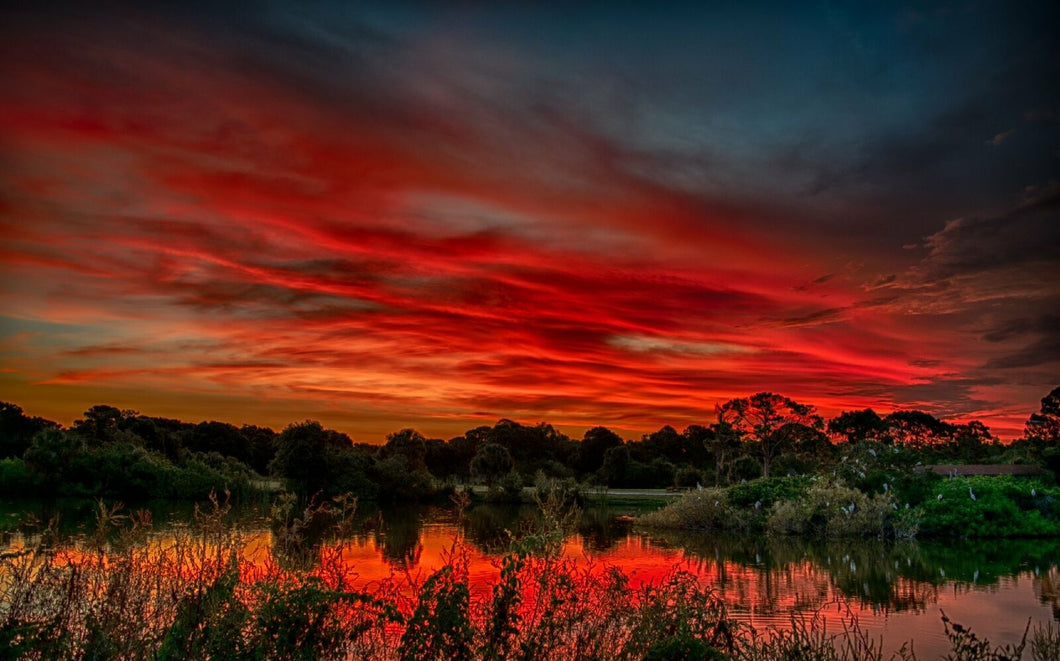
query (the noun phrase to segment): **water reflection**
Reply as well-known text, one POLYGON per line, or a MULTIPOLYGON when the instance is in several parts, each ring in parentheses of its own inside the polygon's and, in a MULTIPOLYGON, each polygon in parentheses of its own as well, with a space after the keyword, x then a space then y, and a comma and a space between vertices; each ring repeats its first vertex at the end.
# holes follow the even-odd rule
MULTIPOLYGON (((829 586, 849 601, 877 609, 891 611, 921 611, 938 601, 936 589, 945 584, 963 587, 996 585, 1000 579, 1030 570, 1052 576, 1060 559, 1060 540, 949 540, 945 542, 886 542, 875 540, 808 540, 796 538, 737 538, 677 533, 651 534, 652 545, 683 550, 685 557, 696 559, 700 572, 713 574, 723 590, 750 569, 755 575, 755 590, 761 603, 767 606, 778 599, 778 595, 798 590, 800 598, 809 600, 808 606, 820 604, 829 586)), ((1051 587, 1042 591, 1055 598, 1051 587)))
MULTIPOLYGON (((791 612, 813 612, 839 604, 899 641, 915 636, 922 651, 921 636, 940 635, 937 608, 961 615, 995 642, 1003 642, 1004 628, 1017 621, 1016 641, 1028 616, 1037 620, 1060 619, 1060 540, 1008 540, 887 543, 873 540, 813 541, 794 538, 758 538, 646 531, 619 520, 614 509, 587 508, 564 546, 563 554, 587 567, 616 567, 630 576, 631 586, 660 581, 676 567, 693 572, 722 596, 734 617, 756 624, 785 625, 791 612), (1003 607, 1003 617, 989 610, 1003 607)), ((496 557, 507 549, 512 539, 534 529, 540 517, 535 507, 478 504, 460 512, 444 507, 403 506, 380 508, 363 503, 345 534, 343 556, 363 582, 409 573, 424 576, 444 564, 455 543, 466 547, 473 592, 484 590, 497 578, 496 557)), ((273 558, 303 566, 320 558, 319 549, 335 539, 312 539, 304 556, 286 557, 277 544, 277 535, 263 520, 264 507, 234 509, 231 521, 249 537, 260 539, 273 558)), ((166 504, 154 508, 155 532, 160 538, 168 534, 166 526, 187 520, 191 513, 166 504)), ((77 532, 92 528, 89 520, 77 520, 77 510, 63 512, 66 530, 77 532)))

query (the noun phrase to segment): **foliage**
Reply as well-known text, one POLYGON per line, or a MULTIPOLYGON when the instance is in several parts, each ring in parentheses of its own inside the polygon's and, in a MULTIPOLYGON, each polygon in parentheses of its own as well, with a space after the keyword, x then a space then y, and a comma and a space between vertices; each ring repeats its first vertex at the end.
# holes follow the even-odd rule
POLYGON ((674 486, 680 488, 692 488, 702 484, 703 476, 700 470, 689 466, 685 466, 676 470, 674 478, 674 486))
POLYGON ((474 630, 470 618, 470 594, 466 576, 458 574, 454 566, 445 566, 431 575, 420 588, 417 605, 410 618, 400 643, 400 658, 404 661, 412 661, 420 659, 469 659, 472 655, 474 640, 474 630))
POLYGON ((534 499, 539 502, 553 500, 565 507, 580 506, 583 500, 582 494, 578 484, 573 478, 559 479, 548 477, 542 471, 535 476, 534 489, 534 499))
MULTIPOLYGON (((450 550, 446 564, 424 579, 395 583, 393 578, 358 588, 342 563, 342 537, 315 547, 313 564, 294 568, 248 561, 247 543, 227 521, 227 505, 215 498, 211 507, 199 512, 192 524, 159 542, 145 513, 126 514, 117 508, 100 506, 96 530, 77 542, 57 543, 54 530, 46 530, 21 552, 0 556, 0 648, 8 659, 120 658, 133 660, 186 658, 325 659, 580 659, 723 659, 757 661, 768 659, 882 660, 882 645, 854 621, 831 633, 820 613, 793 616, 791 627, 761 632, 734 624, 721 601, 693 575, 678 571, 636 589, 618 568, 578 567, 559 553, 556 543, 573 517, 555 499, 542 503, 541 527, 511 545, 498 560, 499 578, 488 595, 476 595, 469 587, 466 557, 458 545, 450 550)), ((1052 624, 1034 628, 1018 646, 995 647, 943 615, 943 625, 952 647, 951 659, 1021 659, 1028 651, 1033 661, 1056 659, 1060 633, 1052 624)), ((352 503, 349 497, 328 504, 331 524, 341 526, 352 503)), ((280 501, 274 526, 288 526, 293 498, 280 501)), ((908 646, 897 657, 908 660, 916 658, 908 646)))
POLYGON ((717 409, 719 423, 726 423, 743 436, 753 439, 756 450, 761 460, 764 477, 770 477, 772 461, 785 449, 814 430, 820 430, 824 424, 821 418, 815 414, 812 406, 800 404, 789 398, 769 392, 761 392, 746 398, 731 399, 717 409))
POLYGON ((881 537, 889 535, 905 538, 916 536, 916 514, 906 510, 897 509, 893 498, 887 494, 868 495, 859 490, 841 486, 828 486, 817 484, 800 497, 775 502, 768 515, 767 527, 772 533, 835 537, 881 537))
POLYGON ((479 447, 470 464, 471 475, 484 481, 487 485, 492 487, 495 482, 503 476, 508 474, 513 470, 514 464, 510 451, 505 447, 496 443, 486 443, 479 447))
POLYGON ((0 402, 0 459, 21 457, 30 444, 34 436, 43 430, 58 428, 56 423, 37 417, 26 416, 20 406, 5 402, 0 402))
POLYGON ((1025 436, 1029 439, 1035 439, 1054 443, 1060 441, 1060 385, 1042 398, 1040 410, 1030 416, 1025 425, 1025 436))
POLYGON ((494 502, 522 502, 524 483, 523 477, 517 472, 512 470, 495 482, 490 488, 487 494, 487 499, 494 502))
POLYGON ((764 478, 734 485, 728 488, 729 501, 736 507, 754 507, 758 509, 771 507, 777 501, 801 497, 811 485, 810 479, 801 477, 783 477, 779 478, 764 478))
POLYGON ((733 506, 729 500, 729 492, 723 488, 713 487, 691 492, 660 509, 638 517, 638 522, 649 527, 704 531, 744 530, 754 527, 756 512, 733 506))
POLYGON ((0 493, 15 495, 31 494, 37 492, 39 488, 35 475, 21 458, 5 458, 0 460, 0 493))
MULTIPOLYGON (((689 426, 682 432, 668 425, 629 442, 605 427, 590 428, 578 443, 545 423, 529 425, 503 419, 491 426, 480 426, 450 440, 428 439, 412 428, 391 433, 382 447, 355 442, 344 434, 310 421, 290 425, 279 434, 267 428, 211 421, 194 424, 144 415, 104 404, 91 407, 68 429, 44 419, 27 416, 17 405, 0 402, 0 461, 2 492, 47 496, 105 496, 135 499, 150 497, 201 499, 212 490, 229 490, 237 499, 277 485, 261 476, 269 472, 302 497, 353 492, 363 499, 409 501, 443 497, 472 476, 491 486, 491 499, 519 499, 521 483, 529 483, 538 472, 555 479, 577 478, 585 483, 635 489, 734 485, 774 475, 812 475, 872 494, 890 493, 902 509, 924 506, 937 495, 937 476, 916 466, 944 463, 1035 463, 1060 474, 1060 446, 1054 433, 1060 414, 1058 388, 1042 399, 1042 409, 1029 418, 1025 437, 1005 447, 978 421, 955 424, 918 410, 895 411, 883 417, 871 409, 843 412, 825 425, 810 407, 769 391, 731 400, 716 409, 717 423, 689 426)), ((734 493, 737 509, 760 501, 768 509, 773 497, 743 498, 739 487, 734 493)))
POLYGON ((991 537, 1050 536, 1060 534, 1060 488, 1047 486, 1039 481, 1001 476, 997 477, 971 477, 940 480, 935 486, 935 497, 926 499, 921 507, 923 514, 921 529, 930 534, 969 537, 991 537))

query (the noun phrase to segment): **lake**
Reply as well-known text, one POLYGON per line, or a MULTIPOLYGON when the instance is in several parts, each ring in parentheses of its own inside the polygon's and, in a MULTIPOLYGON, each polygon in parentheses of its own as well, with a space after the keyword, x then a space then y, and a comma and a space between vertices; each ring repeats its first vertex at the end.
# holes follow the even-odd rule
MULTIPOLYGON (((638 512, 628 507, 589 506, 581 513, 574 531, 564 541, 562 554, 588 569, 619 568, 629 576, 634 587, 661 581, 676 568, 693 573, 725 601, 733 618, 757 628, 788 626, 793 613, 822 615, 830 632, 839 632, 853 617, 892 651, 911 638, 920 659, 932 659, 949 651, 939 611, 994 643, 1018 643, 1028 621, 1045 623, 1060 618, 1060 540, 929 541, 890 543, 875 541, 815 541, 658 532, 642 529, 620 518, 638 512)), ((343 560, 364 586, 386 580, 408 580, 410 585, 442 566, 457 548, 467 555, 472 592, 485 595, 498 577, 497 559, 511 537, 533 527, 534 507, 476 504, 461 513, 452 508, 428 506, 379 507, 363 503, 343 552, 343 560)), ((230 514, 247 540, 249 556, 264 559, 272 552, 273 538, 263 519, 264 507, 242 506, 230 514)), ((156 537, 165 537, 168 527, 188 519, 191 507, 169 503, 152 504, 156 537)), ((74 533, 91 528, 91 503, 66 502, 60 505, 64 531, 74 533)), ((46 517, 39 505, 4 503, 7 521, 15 511, 30 509, 46 517)), ((24 543, 18 534, 6 534, 3 546, 24 543)))

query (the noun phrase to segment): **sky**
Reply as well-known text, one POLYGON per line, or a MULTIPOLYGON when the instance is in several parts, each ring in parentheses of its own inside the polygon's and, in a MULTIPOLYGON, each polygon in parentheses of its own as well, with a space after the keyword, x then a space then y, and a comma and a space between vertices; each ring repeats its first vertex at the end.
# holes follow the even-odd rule
POLYGON ((1060 379, 1060 67, 1053 3, 705 3, 662 10, 652 3, 310 3, 277 1, 186 4, 176 10, 117 3, 95 8, 43 3, 0 9, 0 399, 67 424, 99 402, 165 417, 282 426, 311 418, 372 443, 405 426, 442 438, 503 418, 552 424, 571 434, 602 424, 632 438, 662 426, 712 423, 716 404, 762 391, 780 392, 829 416, 851 409, 920 409, 953 421, 980 420, 1010 439, 1060 379))

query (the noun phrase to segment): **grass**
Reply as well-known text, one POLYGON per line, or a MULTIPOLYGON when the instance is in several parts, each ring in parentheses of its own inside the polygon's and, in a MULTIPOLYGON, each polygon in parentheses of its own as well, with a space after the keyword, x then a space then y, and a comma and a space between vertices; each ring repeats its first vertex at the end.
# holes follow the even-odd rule
MULTIPOLYGON (((154 534, 149 514, 100 505, 95 529, 79 539, 60 543, 52 526, 44 528, 25 547, 11 547, 0 560, 0 650, 13 659, 176 659, 180 658, 333 659, 616 659, 725 659, 754 661, 768 659, 882 659, 882 644, 853 623, 833 634, 816 616, 795 617, 790 628, 757 632, 728 618, 724 603, 694 575, 676 570, 659 583, 636 587, 616 568, 580 565, 558 552, 576 513, 562 506, 558 496, 544 496, 538 503, 543 515, 540 528, 514 542, 498 562, 499 578, 486 595, 470 590, 467 550, 454 544, 443 567, 423 580, 400 576, 368 586, 356 584, 355 568, 343 563, 343 531, 354 506, 348 498, 298 509, 292 501, 280 500, 273 514, 273 550, 267 559, 251 558, 246 542, 227 519, 227 505, 220 499, 197 511, 192 524, 163 539, 154 534)), ((1051 625, 1030 630, 1018 650, 995 649, 956 623, 944 622, 958 659, 1028 658, 1035 661, 1056 658, 1060 635, 1051 625)), ((907 648, 899 658, 916 659, 907 648)))
POLYGON ((718 532, 768 532, 773 534, 833 538, 867 537, 910 538, 919 536, 987 538, 1050 537, 1060 535, 1060 488, 1024 478, 975 476, 931 481, 923 501, 911 505, 897 495, 897 490, 866 491, 849 486, 841 480, 827 482, 818 478, 777 478, 755 481, 723 488, 717 487, 693 491, 659 509, 638 518, 638 523, 649 527, 718 532))

